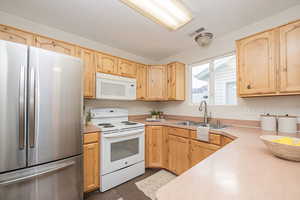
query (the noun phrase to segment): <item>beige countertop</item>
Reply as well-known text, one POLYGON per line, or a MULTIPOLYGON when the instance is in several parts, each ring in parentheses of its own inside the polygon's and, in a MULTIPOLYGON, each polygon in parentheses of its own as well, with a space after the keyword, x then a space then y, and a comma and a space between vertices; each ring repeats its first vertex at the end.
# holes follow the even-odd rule
MULTIPOLYGON (((237 138, 232 142, 210 156, 206 159, 158 190, 157 195, 157 200, 236 200, 300 200, 300 162, 292 162, 277 158, 270 153, 258 136, 268 133, 256 128, 243 128, 231 127, 221 131, 237 138)), ((299 134, 295 136, 299 137, 299 134)))

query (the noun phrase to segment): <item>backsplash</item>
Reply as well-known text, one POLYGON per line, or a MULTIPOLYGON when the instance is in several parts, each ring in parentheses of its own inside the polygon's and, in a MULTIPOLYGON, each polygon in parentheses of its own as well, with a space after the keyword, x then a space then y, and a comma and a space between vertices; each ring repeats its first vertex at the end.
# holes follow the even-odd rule
POLYGON ((155 102, 151 102, 133 101, 127 101, 109 100, 85 100, 84 102, 86 110, 86 111, 90 109, 91 108, 121 108, 128 109, 129 113, 129 115, 138 115, 147 114, 152 110, 157 108, 158 106, 159 105, 155 102))
MULTIPOLYGON (((298 116, 298 123, 300 123, 300 96, 282 96, 278 97, 262 97, 242 99, 240 97, 238 100, 238 105, 230 106, 229 105, 223 106, 208 106, 208 111, 212 116, 214 118, 234 119, 247 120, 260 120, 260 115, 268 113, 278 115, 283 115, 287 114, 291 115, 298 116)), ((164 113, 172 115, 197 116, 204 116, 198 109, 199 105, 193 105, 189 103, 189 100, 182 102, 166 102, 160 103, 158 109, 162 110, 164 113)))

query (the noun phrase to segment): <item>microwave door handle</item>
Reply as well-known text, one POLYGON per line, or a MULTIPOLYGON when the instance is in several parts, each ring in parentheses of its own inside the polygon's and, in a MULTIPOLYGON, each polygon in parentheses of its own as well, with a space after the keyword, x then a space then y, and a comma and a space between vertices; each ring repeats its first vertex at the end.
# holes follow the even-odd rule
POLYGON ((111 134, 103 135, 104 138, 121 138, 127 136, 136 135, 144 132, 141 130, 137 130, 139 131, 132 131, 125 134, 115 133, 116 134, 111 134))

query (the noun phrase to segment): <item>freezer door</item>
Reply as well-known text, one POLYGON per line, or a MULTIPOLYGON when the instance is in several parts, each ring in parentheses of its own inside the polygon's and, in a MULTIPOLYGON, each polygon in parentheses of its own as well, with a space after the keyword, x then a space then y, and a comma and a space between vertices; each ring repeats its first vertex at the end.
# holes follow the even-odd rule
POLYGON ((83 188, 82 184, 83 180, 82 175, 82 155, 78 156, 56 162, 16 171, 5 174, 0 175, 0 199, 7 200, 83 200, 83 188))
POLYGON ((26 104, 25 100, 26 90, 25 91, 26 83, 27 59, 28 47, 23 45, 10 42, 2 41, 0 39, 0 173, 25 167, 26 165, 26 147, 25 140, 26 142, 25 129, 25 114, 26 104))
POLYGON ((30 47, 29 56, 29 103, 28 107, 29 111, 28 120, 28 162, 29 166, 35 165, 69 157, 80 154, 82 150, 81 120, 83 99, 82 94, 82 63, 80 59, 37 48, 30 47))

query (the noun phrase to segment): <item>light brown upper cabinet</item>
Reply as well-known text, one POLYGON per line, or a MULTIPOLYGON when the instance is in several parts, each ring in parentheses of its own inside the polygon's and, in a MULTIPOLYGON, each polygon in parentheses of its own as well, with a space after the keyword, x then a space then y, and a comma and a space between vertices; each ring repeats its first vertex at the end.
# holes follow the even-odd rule
POLYGON ((148 81, 147 96, 147 100, 156 100, 158 101, 167 100, 167 81, 166 66, 164 65, 153 65, 148 67, 148 81))
POLYGON ((118 73, 123 76, 128 76, 126 77, 134 78, 136 77, 137 69, 137 64, 133 62, 123 59, 120 58, 118 62, 118 73))
POLYGON ((300 94, 300 56, 300 21, 296 21, 258 34, 253 35, 237 41, 238 71, 238 93, 240 97, 263 96, 288 95, 300 94))
POLYGON ((137 67, 137 75, 136 79, 137 83, 136 88, 136 98, 139 100, 145 100, 147 96, 147 65, 138 64, 137 67))
POLYGON ((185 66, 183 63, 175 62, 174 62, 167 65, 167 92, 168 100, 185 100, 185 66))
POLYGON ((35 36, 35 46, 39 48, 41 48, 52 51, 65 54, 72 56, 76 56, 75 55, 76 48, 75 45, 70 44, 60 41, 55 40, 47 37, 39 36, 35 36))
POLYGON ((98 72, 113 74, 117 74, 118 70, 118 59, 116 57, 99 53, 97 51, 96 55, 97 71, 98 72))
POLYGON ((77 52, 77 56, 81 58, 83 60, 84 64, 84 97, 87 98, 95 98, 96 76, 95 52, 91 50, 83 48, 78 48, 77 52))
POLYGON ((276 66, 275 57, 276 53, 275 42, 275 31, 270 31, 252 36, 237 42, 238 68, 238 74, 239 92, 240 96, 267 94, 276 93, 276 66))
POLYGON ((283 26, 280 29, 280 65, 279 69, 280 75, 280 93, 300 93, 300 21, 294 23, 283 26))
POLYGON ((2 25, 0 25, 0 39, 23 44, 28 45, 33 45, 34 38, 33 34, 22 31, 14 28, 2 25))

